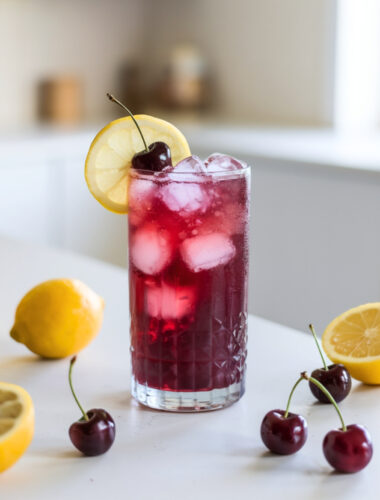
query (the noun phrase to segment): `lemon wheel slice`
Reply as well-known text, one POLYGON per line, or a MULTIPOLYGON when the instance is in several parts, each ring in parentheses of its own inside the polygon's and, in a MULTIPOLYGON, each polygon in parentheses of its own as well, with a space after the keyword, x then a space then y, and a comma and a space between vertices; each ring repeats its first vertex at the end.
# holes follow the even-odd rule
POLYGON ((30 396, 22 387, 12 384, 0 382, 0 473, 12 466, 25 452, 32 440, 34 432, 34 408, 32 400, 30 396))
POLYGON ((322 344, 325 351, 328 356, 333 362, 344 364, 354 378, 368 384, 380 384, 380 302, 378 303, 370 303, 359 306, 349 310, 334 319, 327 327, 322 336, 322 344))
MULTIPOLYGON (((145 149, 139 132, 131 117, 127 116, 110 123, 97 134, 90 147, 85 164, 85 176, 88 187, 93 196, 106 208, 117 213, 128 213, 128 176, 134 154, 145 149)), ((165 142, 170 148, 173 166, 180 161, 191 154, 187 141, 181 132, 174 126, 168 122, 148 115, 134 115, 148 145, 157 141, 165 142)))

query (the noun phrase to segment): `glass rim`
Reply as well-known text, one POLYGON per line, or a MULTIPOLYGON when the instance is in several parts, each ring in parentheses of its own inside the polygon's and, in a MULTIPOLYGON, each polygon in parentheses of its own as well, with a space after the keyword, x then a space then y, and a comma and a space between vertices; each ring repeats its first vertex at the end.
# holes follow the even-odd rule
POLYGON ((198 179, 227 178, 241 177, 251 170, 251 165, 244 163, 244 167, 234 170, 221 170, 209 172, 176 172, 174 167, 173 171, 167 172, 161 171, 155 172, 148 170, 130 168, 129 176, 133 178, 139 178, 153 181, 156 180, 189 182, 199 182, 198 179))

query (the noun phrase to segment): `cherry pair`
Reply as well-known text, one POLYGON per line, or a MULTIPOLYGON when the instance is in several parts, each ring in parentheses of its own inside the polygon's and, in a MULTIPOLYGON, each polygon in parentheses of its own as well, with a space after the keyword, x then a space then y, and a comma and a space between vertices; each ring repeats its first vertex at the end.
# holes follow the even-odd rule
POLYGON ((305 444, 308 433, 307 422, 303 416, 289 412, 290 403, 295 390, 301 381, 308 380, 311 391, 320 402, 333 404, 341 421, 341 428, 333 430, 327 433, 323 441, 323 452, 330 465, 339 472, 353 473, 363 469, 371 460, 373 449, 371 438, 365 427, 355 424, 346 426, 336 401, 341 401, 349 394, 351 387, 351 378, 346 368, 342 365, 331 365, 327 367, 314 330, 313 326, 309 325, 312 332, 323 362, 324 368, 314 370, 310 377, 304 371, 291 390, 287 405, 286 410, 272 410, 265 415, 261 425, 261 436, 264 443, 272 452, 282 455, 287 455, 295 453, 305 444))
POLYGON ((303 416, 289 412, 290 402, 295 389, 302 380, 307 380, 318 388, 334 406, 341 421, 341 428, 332 430, 327 433, 323 441, 323 451, 327 460, 333 468, 340 472, 352 473, 360 471, 368 464, 372 457, 373 449, 371 438, 365 426, 354 424, 346 426, 341 413, 334 399, 321 383, 317 380, 303 372, 291 391, 286 410, 272 410, 265 415, 261 425, 261 437, 268 449, 277 454, 288 455, 297 452, 305 444, 308 433, 307 422, 303 416))

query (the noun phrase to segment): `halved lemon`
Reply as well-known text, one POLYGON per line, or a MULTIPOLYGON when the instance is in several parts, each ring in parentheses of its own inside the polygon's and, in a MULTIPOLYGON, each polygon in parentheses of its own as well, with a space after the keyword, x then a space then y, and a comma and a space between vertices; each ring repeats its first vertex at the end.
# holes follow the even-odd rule
MULTIPOLYGON (((111 122, 98 133, 91 144, 85 163, 85 176, 88 187, 93 196, 106 208, 117 213, 128 213, 128 175, 134 153, 144 150, 144 146, 139 132, 131 117, 127 116, 111 122)), ((147 115, 134 115, 148 145, 157 141, 165 142, 171 149, 172 160, 173 166, 191 154, 187 141, 181 132, 169 122, 147 115)))
POLYGON ((327 355, 333 362, 344 364, 349 371, 353 378, 368 384, 380 384, 380 302, 365 304, 354 308, 347 311, 336 318, 328 325, 323 334, 322 339, 322 345, 327 355))
POLYGON ((0 382, 0 473, 12 466, 25 452, 32 440, 34 432, 34 408, 32 400, 29 394, 20 386, 8 383, 0 382))

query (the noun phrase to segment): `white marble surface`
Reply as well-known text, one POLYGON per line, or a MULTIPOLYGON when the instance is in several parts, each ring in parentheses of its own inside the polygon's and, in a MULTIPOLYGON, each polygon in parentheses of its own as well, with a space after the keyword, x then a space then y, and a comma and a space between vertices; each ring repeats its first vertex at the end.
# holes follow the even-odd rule
POLYGON ((296 393, 292 410, 303 414, 309 422, 309 439, 299 454, 288 457, 272 456, 261 443, 259 429, 262 417, 270 409, 284 407, 290 388, 301 370, 311 370, 321 364, 310 336, 255 317, 250 316, 247 392, 241 401, 226 410, 200 414, 167 414, 143 408, 132 401, 128 393, 129 379, 127 280, 125 270, 76 255, 0 239, 0 380, 21 384, 32 394, 36 409, 36 431, 33 443, 23 458, 11 469, 0 475, 0 498, 16 500, 49 500, 89 498, 186 500, 213 498, 222 500, 231 498, 332 499, 378 498, 377 472, 380 465, 379 443, 380 389, 354 384, 352 393, 342 406, 347 423, 363 423, 370 429, 374 440, 374 457, 367 469, 355 475, 334 474, 323 458, 321 443, 326 432, 340 423, 332 407, 315 405, 306 384, 296 393), (8 337, 15 307, 22 295, 33 285, 42 280, 59 276, 75 276, 85 281, 106 299, 105 325, 96 340, 79 356, 74 375, 74 382, 79 396, 86 408, 104 407, 113 415, 117 426, 116 442, 108 453, 100 457, 84 458, 73 448, 67 434, 68 427, 79 415, 67 383, 68 361, 41 361, 8 337))

